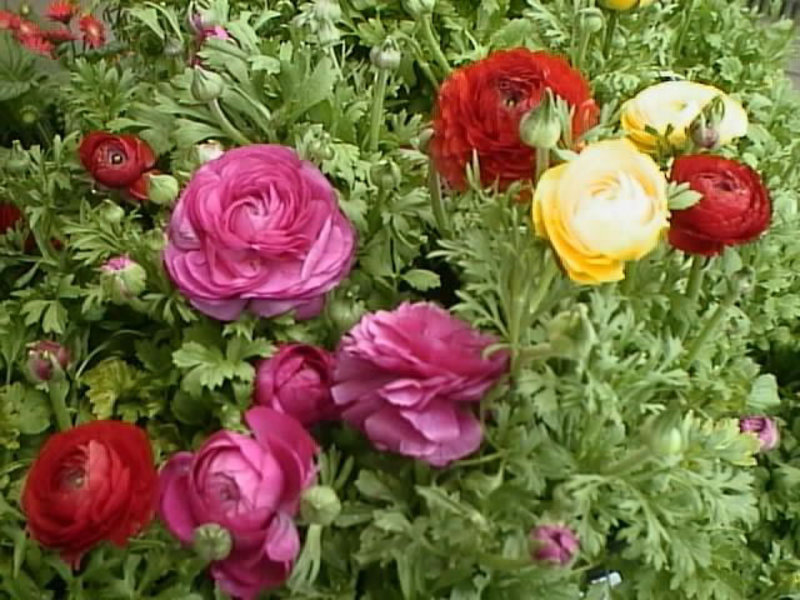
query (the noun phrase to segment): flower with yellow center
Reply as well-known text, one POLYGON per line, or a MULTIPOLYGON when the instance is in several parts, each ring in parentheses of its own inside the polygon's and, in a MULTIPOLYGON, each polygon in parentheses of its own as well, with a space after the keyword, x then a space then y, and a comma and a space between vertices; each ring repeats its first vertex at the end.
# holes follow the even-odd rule
POLYGON ((716 127, 720 145, 747 134, 748 120, 744 107, 715 87, 690 81, 668 81, 648 87, 624 104, 622 111, 621 124, 628 136, 642 151, 652 153, 656 151, 658 138, 645 129, 650 128, 662 136, 666 134, 668 126, 672 125, 672 131, 668 137, 669 143, 678 148, 685 143, 690 125, 715 98, 721 97, 725 113, 716 127))
POLYGON ((533 223, 537 234, 549 240, 571 279, 580 283, 595 284, 624 279, 624 262, 637 260, 654 249, 668 224, 667 182, 653 159, 637 150, 631 142, 623 139, 599 142, 589 146, 573 161, 551 168, 543 174, 535 190, 532 209, 533 223))
POLYGON ((626 11, 636 7, 645 7, 653 4, 655 0, 601 0, 600 3, 603 7, 611 10, 622 11, 626 11))

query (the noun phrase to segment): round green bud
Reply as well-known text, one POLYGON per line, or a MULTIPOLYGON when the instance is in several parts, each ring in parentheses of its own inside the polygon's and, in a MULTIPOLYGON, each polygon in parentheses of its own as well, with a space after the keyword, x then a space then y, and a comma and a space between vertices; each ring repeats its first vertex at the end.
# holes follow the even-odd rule
POLYGON ((177 181, 173 176, 165 174, 149 175, 148 199, 155 204, 164 205, 172 204, 177 197, 179 192, 179 185, 177 181))
POLYGON ((190 88, 191 93, 195 100, 202 103, 206 103, 211 102, 217 99, 222 95, 225 86, 222 77, 218 74, 204 69, 200 67, 195 67, 193 71, 193 76, 190 88))
POLYGON ((197 555, 204 560, 209 562, 223 560, 229 556, 232 549, 233 543, 231 535, 229 531, 218 524, 212 523, 208 523, 195 528, 193 534, 192 546, 197 555))
POLYGON ((601 10, 594 8, 590 8, 582 11, 581 14, 581 23, 584 30, 592 34, 599 32, 605 27, 605 20, 601 10))
POLYGON ((335 491, 331 488, 327 486, 314 486, 306 491, 301 498, 300 511, 302 518, 309 523, 325 526, 331 525, 339 515, 341 511, 341 503, 335 491))
POLYGON ((117 224, 121 222, 125 215, 124 209, 118 205, 107 200, 100 208, 100 217, 106 222, 110 224, 117 224))
POLYGON ((12 148, 6 161, 4 164, 6 170, 13 174, 21 174, 26 171, 30 163, 30 159, 28 154, 22 147, 19 140, 13 140, 12 148))
POLYGON ((519 130, 520 139, 525 144, 534 148, 554 148, 558 143, 562 134, 562 125, 555 109, 555 103, 549 90, 538 106, 527 112, 520 121, 519 130))
POLYGON ((316 0, 313 9, 313 13, 318 21, 329 22, 334 22, 341 19, 342 13, 338 0, 316 0))
POLYGON ((432 14, 435 8, 436 0, 404 0, 403 4, 406 11, 413 17, 417 18, 432 14))
POLYGON ((40 116, 39 110, 35 106, 31 105, 25 105, 20 109, 19 116, 21 121, 26 125, 32 125, 37 122, 40 116))
POLYGON ((370 54, 370 58, 373 65, 382 70, 394 70, 399 67, 402 57, 396 43, 391 38, 387 38, 384 42, 377 46, 373 47, 370 54))
POLYGON ((389 191, 395 188, 400 184, 402 177, 401 169, 392 161, 383 160, 370 167, 370 179, 378 188, 385 191, 389 191))

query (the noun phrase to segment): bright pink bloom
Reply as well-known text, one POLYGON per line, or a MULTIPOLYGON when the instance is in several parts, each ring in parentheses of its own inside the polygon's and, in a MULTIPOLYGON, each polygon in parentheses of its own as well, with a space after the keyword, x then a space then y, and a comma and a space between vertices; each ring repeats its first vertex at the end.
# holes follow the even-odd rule
POLYGON ((263 360, 257 365, 257 370, 254 400, 257 404, 267 406, 296 418, 304 425, 309 426, 326 419, 333 418, 337 412, 331 396, 332 374, 334 362, 333 357, 324 349, 304 344, 288 344, 280 347, 277 353, 269 359, 263 360))
POLYGON ((184 190, 172 214, 164 257, 167 269, 174 283, 199 311, 219 320, 234 320, 245 310, 268 317, 294 310, 298 318, 311 318, 322 310, 325 293, 337 286, 351 268, 355 246, 354 228, 340 210, 334 188, 314 165, 300 159, 291 148, 275 145, 254 145, 228 150, 223 156, 200 167, 184 190))
POLYGON ((211 563, 211 575, 223 591, 244 600, 254 600, 261 591, 280 586, 289 575, 300 548, 299 536, 292 517, 297 513, 302 492, 315 482, 316 472, 313 458, 317 450, 315 442, 295 419, 265 407, 255 407, 246 413, 245 420, 253 432, 252 436, 226 431, 215 433, 194 453, 182 452, 172 456, 161 471, 160 517, 172 533, 185 544, 192 543, 196 527, 208 524, 216 524, 226 529, 232 537, 232 548, 228 557, 211 563))
POLYGON ((365 316, 343 339, 338 351, 333 396, 345 420, 365 433, 377 448, 417 458, 438 467, 477 451, 482 441, 482 429, 469 404, 477 404, 507 369, 508 355, 504 352, 496 352, 484 359, 483 352, 498 340, 475 330, 437 306, 427 303, 405 304, 390 312, 382 311, 365 316))

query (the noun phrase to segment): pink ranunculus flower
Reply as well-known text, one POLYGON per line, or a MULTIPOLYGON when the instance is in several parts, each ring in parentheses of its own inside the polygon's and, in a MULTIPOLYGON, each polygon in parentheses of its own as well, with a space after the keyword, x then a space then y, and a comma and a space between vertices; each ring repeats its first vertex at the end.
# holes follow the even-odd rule
POLYGON ((365 433, 377 448, 417 458, 436 466, 442 466, 477 451, 482 441, 482 429, 470 405, 477 403, 508 368, 507 352, 496 352, 487 358, 483 358, 483 351, 497 340, 481 333, 431 303, 406 303, 391 312, 383 311, 367 315, 343 338, 336 357, 337 363, 334 376, 333 398, 345 420, 365 433))
POLYGON ((174 283, 199 311, 219 320, 235 320, 245 308, 267 318, 295 309, 297 318, 309 318, 319 314, 324 304, 324 295, 347 275, 352 265, 356 241, 354 228, 339 209, 334 188, 314 165, 300 159, 292 149, 277 145, 252 145, 226 151, 223 156, 200 167, 184 190, 172 214, 164 257, 167 269, 174 283))
POLYGON ((246 412, 245 420, 253 432, 252 436, 226 431, 214 433, 195 453, 182 452, 172 456, 161 471, 160 516, 170 531, 183 543, 192 544, 197 528, 215 523, 229 532, 232 542, 229 555, 211 563, 210 573, 224 592, 245 600, 253 600, 261 591, 281 585, 288 577, 300 548, 300 539, 292 517, 297 513, 302 492, 313 484, 316 478, 314 458, 318 446, 296 420, 266 407, 255 407, 246 412))
POLYGON ((759 438, 761 452, 767 452, 777 447, 780 441, 780 435, 777 423, 774 419, 764 416, 753 415, 740 418, 739 424, 741 433, 750 433, 755 435, 759 438))
POLYGON ((258 363, 254 396, 255 402, 292 416, 306 426, 335 417, 337 412, 331 396, 332 374, 334 363, 333 356, 324 349, 304 344, 287 344, 280 347, 275 355, 258 363))
POLYGON ((530 538, 535 547, 533 551, 533 557, 539 561, 552 563, 563 566, 569 563, 579 551, 579 540, 577 534, 569 528, 562 525, 542 525, 530 531, 530 538))

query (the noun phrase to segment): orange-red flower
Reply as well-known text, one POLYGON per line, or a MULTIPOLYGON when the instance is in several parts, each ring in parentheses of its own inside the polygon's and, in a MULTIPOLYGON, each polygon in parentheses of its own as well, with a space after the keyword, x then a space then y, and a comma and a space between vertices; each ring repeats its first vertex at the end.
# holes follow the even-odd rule
POLYGON ((479 159, 482 185, 491 185, 497 181, 502 189, 514 181, 531 179, 535 157, 534 151, 519 139, 519 122, 524 114, 538 105, 548 88, 575 109, 572 124, 574 141, 597 122, 598 111, 586 79, 563 58, 544 52, 534 52, 524 48, 517 49, 496 52, 487 58, 457 70, 443 84, 439 93, 434 123, 433 156, 437 170, 452 187, 463 190, 465 183, 465 170, 475 151, 479 159))
POLYGON ((66 24, 70 22, 75 13, 75 7, 70 0, 52 0, 46 10, 46 15, 48 19, 66 24))
POLYGON ((90 14, 88 14, 81 17, 79 21, 79 28, 83 35, 83 42, 92 48, 98 48, 105 44, 105 28, 102 22, 90 14))

